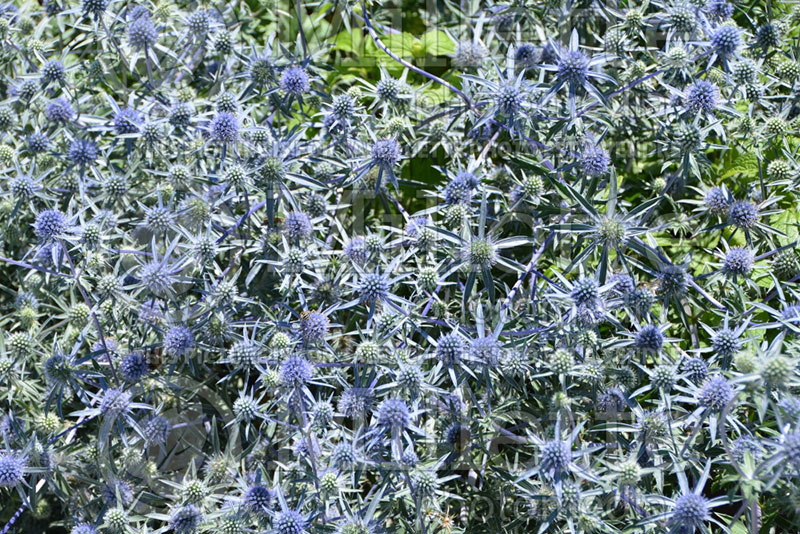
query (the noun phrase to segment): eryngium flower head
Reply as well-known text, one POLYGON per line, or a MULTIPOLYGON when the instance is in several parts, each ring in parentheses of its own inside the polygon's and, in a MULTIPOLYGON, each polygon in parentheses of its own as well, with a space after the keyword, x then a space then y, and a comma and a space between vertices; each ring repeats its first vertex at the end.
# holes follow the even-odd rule
POLYGON ((468 264, 473 267, 486 268, 491 267, 497 260, 497 253, 494 242, 489 237, 474 237, 462 253, 468 264))
POLYGON ((372 145, 371 154, 372 162, 379 167, 386 169, 390 169, 400 160, 400 145, 395 139, 379 139, 372 145))
POLYGON ((724 213, 729 210, 730 202, 726 193, 722 187, 716 187, 716 186, 709 189, 706 193, 704 201, 706 207, 710 213, 719 215, 724 213))
POLYGON ((502 350, 496 338, 491 334, 488 336, 480 337, 472 341, 470 348, 470 357, 475 360, 479 361, 493 367, 497 366, 502 354, 502 350))
POLYGON ((587 77, 589 69, 589 60, 583 52, 576 50, 564 53, 561 57, 558 63, 558 76, 562 81, 566 81, 573 85, 583 85, 587 77))
POLYGON ((175 534, 190 534, 196 532, 199 527, 203 517, 201 512, 195 505, 189 504, 180 508, 173 513, 170 519, 170 527, 175 534))
POLYGON ((174 277, 170 270, 169 266, 162 262, 155 261, 142 265, 139 269, 139 277, 144 287, 154 294, 160 296, 170 292, 175 281, 174 277))
POLYGON ((444 192, 444 200, 446 204, 468 204, 472 197, 472 191, 475 186, 468 180, 460 175, 450 181, 446 186, 444 192))
POLYGON ((194 337, 191 329, 181 326, 175 326, 166 333, 164 340, 164 348, 167 355, 179 357, 187 355, 194 346, 194 337))
POLYGON ((660 329, 654 325, 646 325, 636 335, 634 342, 636 348, 645 352, 651 353, 655 353, 659 351, 663 345, 664 338, 660 329))
POLYGON ((306 71, 300 67, 293 66, 284 70, 281 76, 280 82, 280 86, 282 90, 290 94, 297 95, 303 94, 309 91, 310 87, 310 78, 306 71))
POLYGON ((523 43, 515 50, 515 61, 522 67, 526 67, 533 66, 537 61, 539 57, 539 53, 537 49, 534 45, 527 43, 523 43))
POLYGON ((60 97, 49 102, 45 108, 45 116, 49 121, 56 122, 66 122, 72 120, 74 114, 74 110, 69 100, 63 97, 60 97))
POLYGON ((311 221, 307 214, 299 211, 292 211, 286 217, 283 226, 285 232, 290 239, 296 240, 300 240, 308 238, 311 235, 313 228, 311 221))
POLYGON ((239 122, 235 114, 228 112, 220 112, 213 118, 211 125, 211 131, 213 138, 222 143, 228 143, 236 141, 238 139, 239 131, 239 122))
POLYGON ((97 534, 97 531, 94 526, 88 523, 81 523, 76 525, 70 530, 70 534, 97 534))
POLYGON ((734 53, 741 43, 741 33, 739 28, 731 26, 722 26, 713 33, 711 40, 711 44, 715 52, 721 56, 725 56, 734 53))
POLYGON ((600 146, 589 145, 584 150, 581 156, 581 164, 585 173, 590 176, 601 176, 608 172, 611 161, 607 152, 600 146))
POLYGON ((149 365, 145 356, 140 353, 130 353, 124 357, 120 363, 119 368, 120 374, 126 382, 137 383, 149 372, 149 365))
POLYGON ((554 440, 545 443, 542 448, 541 453, 541 470, 550 476, 558 475, 567 469, 571 461, 571 451, 569 445, 565 442, 558 440, 554 440))
POLYGON ((743 229, 748 229, 752 227, 758 222, 759 216, 759 212, 758 208, 753 202, 747 201, 739 201, 731 204, 729 211, 729 220, 731 224, 743 229))
POLYGON ((772 47, 778 47, 780 44, 781 36, 781 32, 777 25, 773 23, 768 23, 757 28, 755 36, 757 45, 765 49, 772 47))
POLYGON ((120 415, 127 413, 131 408, 131 394, 125 391, 115 388, 108 388, 103 394, 99 407, 102 414, 114 417, 120 415))
POLYGON ((84 13, 93 15, 96 17, 102 14, 106 10, 107 4, 107 0, 83 0, 82 4, 84 13))
POLYGON ((300 320, 299 331, 300 337, 307 343, 317 343, 323 341, 328 332, 330 322, 328 318, 325 314, 315 311, 303 313, 300 320))
POLYGON ((276 534, 302 534, 306 531, 307 521, 298 511, 292 510, 277 512, 273 520, 273 526, 276 534))
POLYGON ((479 67, 486 58, 486 49, 479 43, 471 41, 462 41, 457 44, 453 56, 453 63, 456 67, 469 68, 479 67))
POLYGON ((388 297, 390 288, 389 280, 384 275, 377 273, 368 273, 363 276, 359 286, 359 295, 361 301, 370 304, 384 300, 388 297))
POLYGON ((746 276, 751 272, 754 260, 753 255, 749 249, 744 247, 734 247, 725 256, 722 269, 725 274, 734 278, 738 276, 746 276))
POLYGON ((114 506, 118 505, 126 506, 132 502, 133 498, 133 491, 128 483, 120 479, 116 479, 107 484, 104 485, 102 492, 104 501, 110 506, 114 506))
POLYGON ((158 36, 158 31, 148 16, 140 16, 133 19, 128 25, 128 37, 130 45, 136 49, 145 49, 151 47, 156 43, 158 36))
POLYGON ((48 209, 37 214, 34 224, 34 232, 39 239, 43 241, 48 241, 56 238, 65 233, 69 229, 69 224, 65 215, 59 211, 54 209, 48 209))
POLYGON ((735 333, 728 329, 723 329, 713 335, 711 345, 715 353, 725 358, 729 358, 738 352, 741 347, 741 341, 736 337, 735 333))
POLYGON ((521 110, 523 102, 523 96, 517 86, 508 83, 507 85, 500 87, 495 97, 498 110, 503 114, 510 116, 514 116, 521 110))
POLYGON ((27 141, 28 148, 32 154, 38 154, 47 151, 50 145, 50 141, 46 134, 39 132, 34 132, 28 136, 27 141))
POLYGON ((93 163, 97 157, 98 153, 97 146, 94 142, 81 139, 75 139, 69 148, 68 155, 71 161, 76 165, 85 165, 93 163))
POLYGON ((258 515, 266 516, 272 507, 273 496, 273 492, 261 485, 253 485, 246 490, 243 498, 245 505, 249 511, 258 515))
POLYGON ((729 19, 733 14, 735 6, 727 0, 711 0, 707 7, 709 15, 713 18, 720 20, 724 20, 729 19))
POLYGON ((23 457, 12 453, 0 453, 0 487, 9 487, 14 486, 21 482, 25 473, 27 460, 23 457))
POLYGON ((378 417, 378 421, 381 426, 398 430, 402 430, 408 427, 411 420, 409 408, 403 400, 393 398, 384 400, 379 407, 378 417))
POLYGON ((594 308, 598 305, 600 298, 600 293, 597 281, 591 277, 580 277, 574 284, 570 292, 570 296, 574 302, 576 306, 594 308))
POLYGON ((281 367, 280 374, 281 381, 284 386, 289 387, 301 386, 310 380, 313 374, 313 367, 303 356, 291 356, 284 361, 281 367))
POLYGON ((680 496, 675 502, 669 522, 672 526, 682 528, 681 532, 686 531, 691 531, 702 526, 709 517, 709 509, 707 500, 701 495, 691 492, 680 496))
POLYGON ((685 104, 688 111, 696 112, 700 111, 707 112, 714 110, 717 104, 718 96, 718 90, 715 85, 707 81, 702 80, 695 83, 688 88, 685 98, 685 104))
POLYGON ((168 420, 160 416, 151 416, 144 425, 145 435, 150 443, 165 444, 170 430, 170 424, 168 420))
POLYGON ((45 85, 52 82, 62 83, 66 81, 66 69, 60 61, 52 60, 46 63, 42 68, 42 84, 45 85))
POLYGON ((683 266, 671 265, 665 265, 659 275, 659 291, 666 296, 674 296, 679 297, 686 293, 690 281, 688 273, 683 266))
POLYGON ((734 398, 734 389, 725 378, 721 376, 714 376, 707 381, 702 387, 697 397, 698 403, 702 406, 716 412, 722 410, 726 404, 734 398))
POLYGON ((206 9, 198 9, 188 17, 187 25, 192 33, 198 36, 203 36, 208 33, 211 24, 210 11, 206 9))
POLYGON ((701 358, 696 356, 686 360, 681 367, 689 380, 697 384, 703 382, 706 378, 708 374, 708 364, 701 358))
POLYGON ((464 349, 463 341, 456 333, 443 335, 438 339, 436 350, 436 355, 439 360, 445 363, 450 364, 456 363, 460 358, 464 349))
POLYGON ((142 120, 141 115, 138 111, 130 108, 122 108, 114 115, 114 128, 118 134, 129 134, 138 132, 139 126, 142 120))
POLYGON ((365 263, 369 258, 370 253, 367 247, 366 240, 362 238, 355 238, 348 242, 344 249, 344 253, 350 261, 359 265, 365 263))

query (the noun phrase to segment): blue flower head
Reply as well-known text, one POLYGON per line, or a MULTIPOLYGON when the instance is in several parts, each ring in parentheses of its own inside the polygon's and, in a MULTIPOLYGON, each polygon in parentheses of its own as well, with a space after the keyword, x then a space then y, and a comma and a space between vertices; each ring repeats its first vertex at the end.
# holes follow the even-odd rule
POLYGON ((585 54, 578 50, 566 51, 561 57, 558 63, 558 76, 560 80, 564 81, 576 86, 583 85, 587 78, 589 70, 589 60, 585 54))
POLYGON ((171 328, 167 332, 164 339, 164 346, 165 352, 169 355, 179 357, 188 355, 194 346, 194 336, 191 329, 183 326, 176 326, 171 328))
POLYGON ((284 70, 281 76, 280 83, 281 89, 290 94, 295 95, 300 95, 309 91, 310 87, 310 78, 306 71, 300 67, 293 66, 284 70))
POLYGON ((235 114, 228 112, 220 112, 213 118, 211 125, 211 131, 213 138, 222 143, 230 143, 236 141, 239 135, 239 122, 235 114))
POLYGON ((125 356, 120 363, 119 368, 120 373, 124 380, 131 383, 138 383, 149 371, 149 365, 145 356, 141 353, 135 352, 125 356))
POLYGON ((49 241, 57 238, 69 230, 69 222, 66 216, 58 210, 50 209, 39 212, 36 217, 34 224, 34 232, 39 239, 43 241, 49 241))
POLYGON ((388 428, 402 430, 408 427, 411 419, 409 409, 405 402, 400 399, 391 398, 383 401, 379 408, 378 417, 378 421, 380 425, 388 428))
POLYGON ((148 12, 148 16, 141 15, 133 19, 128 25, 128 36, 129 42, 134 49, 144 49, 151 48, 156 42, 158 38, 158 31, 150 19, 148 12))
POLYGON ((9 487, 14 486, 22 481, 25 473, 27 463, 24 457, 11 453, 0 453, 0 487, 9 487))
POLYGON ((70 160, 76 165, 82 166, 90 164, 94 162, 98 155, 97 145, 92 141, 80 139, 75 139, 70 146, 68 153, 70 160))

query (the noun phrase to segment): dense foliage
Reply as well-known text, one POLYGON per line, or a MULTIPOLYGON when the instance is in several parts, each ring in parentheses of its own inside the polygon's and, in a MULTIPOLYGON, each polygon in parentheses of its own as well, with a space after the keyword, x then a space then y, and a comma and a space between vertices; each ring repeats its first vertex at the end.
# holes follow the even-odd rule
POLYGON ((0 6, 0 308, 0 532, 231 534, 560 532, 587 533, 798 532, 800 441, 798 201, 800 7, 782 3, 709 0, 493 2, 218 2, 98 0, 27 0, 0 6))

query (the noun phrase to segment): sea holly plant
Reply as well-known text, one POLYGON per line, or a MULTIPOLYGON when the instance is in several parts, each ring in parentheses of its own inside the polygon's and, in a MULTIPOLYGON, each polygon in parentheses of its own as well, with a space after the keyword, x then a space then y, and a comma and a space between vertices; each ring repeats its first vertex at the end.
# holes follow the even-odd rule
POLYGON ((249 1, 212 4, 187 1, 23 0, 0 5, 0 522, 0 532, 294 534, 672 532, 796 532, 800 527, 800 382, 797 363, 800 313, 797 180, 800 7, 784 1, 516 2, 367 2, 249 1))

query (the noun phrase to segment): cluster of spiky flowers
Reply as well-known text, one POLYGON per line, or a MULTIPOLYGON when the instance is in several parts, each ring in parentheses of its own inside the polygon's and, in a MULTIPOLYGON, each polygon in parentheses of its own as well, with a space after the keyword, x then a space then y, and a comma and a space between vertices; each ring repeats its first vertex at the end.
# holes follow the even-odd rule
POLYGON ((22 1, 0 5, 0 524, 1 532, 342 534, 490 532, 795 532, 800 522, 800 405, 797 360, 800 328, 797 92, 800 10, 787 3, 652 0, 581 7, 571 2, 466 3, 431 12, 423 1, 403 2, 409 24, 395 31, 395 12, 374 2, 124 2, 117 0, 22 1))

